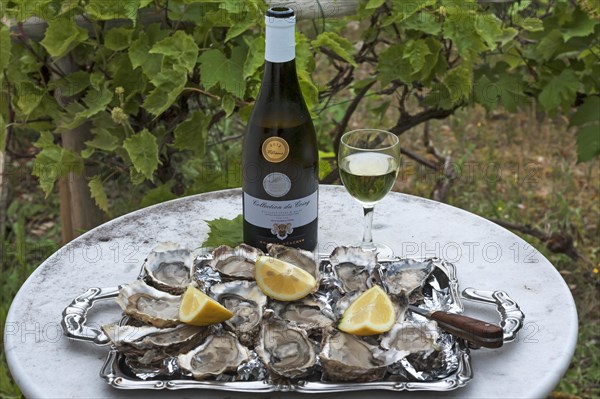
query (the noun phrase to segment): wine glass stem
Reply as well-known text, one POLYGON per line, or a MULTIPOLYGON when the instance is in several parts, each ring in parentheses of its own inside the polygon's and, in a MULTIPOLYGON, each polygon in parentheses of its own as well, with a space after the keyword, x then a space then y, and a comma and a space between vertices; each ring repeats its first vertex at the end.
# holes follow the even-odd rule
POLYGON ((374 206, 369 207, 365 206, 363 207, 364 213, 364 232, 362 241, 361 248, 367 250, 374 250, 375 246, 372 239, 372 226, 374 206))

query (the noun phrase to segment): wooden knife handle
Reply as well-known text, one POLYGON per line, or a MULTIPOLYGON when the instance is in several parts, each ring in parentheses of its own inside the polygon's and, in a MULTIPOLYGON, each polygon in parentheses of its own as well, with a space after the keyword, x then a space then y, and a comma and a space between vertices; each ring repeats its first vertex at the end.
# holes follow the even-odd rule
POLYGON ((478 346, 490 348, 497 348, 502 346, 503 342, 503 329, 498 325, 481 320, 475 319, 467 316, 440 311, 431 313, 430 318, 437 321, 440 328, 454 335, 469 341, 478 346))

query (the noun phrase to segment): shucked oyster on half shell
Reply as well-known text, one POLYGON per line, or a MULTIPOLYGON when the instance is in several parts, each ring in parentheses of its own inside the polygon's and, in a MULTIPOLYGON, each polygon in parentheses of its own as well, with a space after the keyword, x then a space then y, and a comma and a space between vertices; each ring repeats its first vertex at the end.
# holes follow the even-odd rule
POLYGON ((369 280, 373 270, 377 264, 376 252, 362 250, 360 247, 348 247, 342 246, 336 248, 330 256, 330 260, 335 276, 340 280, 342 287, 346 292, 359 291, 366 291, 369 287, 369 280))
POLYGON ((223 283, 214 284, 210 289, 210 293, 214 298, 234 314, 228 321, 224 322, 237 336, 243 344, 248 345, 252 344, 257 333, 262 319, 264 309, 267 302, 267 298, 255 282, 251 281, 246 281, 236 280, 223 283))
POLYGON ((278 244, 267 244, 267 248, 269 255, 297 266, 303 269, 317 279, 318 279, 318 266, 313 253, 305 250, 285 246, 278 244))
POLYGON ((245 244, 241 244, 234 248, 224 245, 218 247, 212 252, 213 258, 210 263, 211 267, 219 272, 223 275, 228 277, 248 279, 254 279, 254 266, 257 256, 265 254, 260 250, 245 244))
POLYGON ((310 295, 297 301, 288 302, 272 301, 270 305, 277 317, 290 322, 294 322, 298 327, 306 330, 310 330, 326 328, 330 326, 334 323, 336 317, 331 308, 325 301, 312 295, 310 295))
POLYGON ((392 364, 413 353, 426 352, 440 349, 436 343, 439 336, 436 321, 430 321, 423 323, 418 323, 405 321, 395 324, 381 339, 381 347, 386 350, 380 357, 387 364, 392 364))
POLYGON ((136 357, 136 361, 142 364, 149 364, 159 362, 165 358, 171 356, 175 356, 182 352, 186 352, 204 339, 210 330, 205 327, 199 327, 182 324, 171 328, 159 328, 145 325, 139 326, 110 324, 102 326, 102 329, 107 335, 118 351, 129 357, 136 357))
POLYGON ((175 296, 151 287, 141 280, 138 280, 133 283, 126 285, 120 287, 118 296, 115 300, 124 311, 126 315, 130 316, 137 320, 143 321, 156 327, 171 327, 181 323, 178 314, 181 301, 181 296, 175 296))
POLYGON ((190 283, 192 283, 193 259, 192 250, 181 248, 178 244, 172 243, 162 243, 153 249, 147 258, 144 264, 144 269, 147 282, 158 289, 174 294, 182 294, 190 283))
POLYGON ((207 337, 205 341, 199 346, 184 354, 178 355, 178 363, 181 368, 191 373, 194 378, 200 380, 217 376, 223 373, 232 372, 236 371, 241 364, 249 360, 250 356, 249 350, 240 343, 235 335, 230 332, 221 330, 221 331, 207 337))
POLYGON ((432 261, 422 262, 407 260, 402 260, 389 263, 380 269, 381 280, 388 292, 393 295, 403 295, 408 297, 411 293, 424 285, 427 279, 435 267, 432 261))
POLYGON ((334 381, 347 381, 366 382, 379 380, 384 376, 387 368, 383 360, 380 359, 381 351, 378 347, 369 344, 351 334, 336 331, 331 333, 326 334, 322 343, 322 348, 319 356, 323 370, 325 380, 334 381))
POLYGON ((290 323, 271 317, 262 323, 258 342, 255 348, 257 353, 267 368, 272 372, 277 375, 288 378, 297 378, 308 375, 312 370, 316 362, 315 344, 308 337, 306 331, 290 323))

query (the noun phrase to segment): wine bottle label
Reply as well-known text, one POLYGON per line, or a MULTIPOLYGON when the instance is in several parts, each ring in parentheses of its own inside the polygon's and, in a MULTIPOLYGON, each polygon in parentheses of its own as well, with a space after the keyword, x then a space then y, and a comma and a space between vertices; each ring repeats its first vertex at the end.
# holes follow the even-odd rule
POLYGON ((272 234, 281 240, 285 239, 292 233, 294 229, 308 224, 312 222, 317 218, 318 210, 318 195, 317 191, 303 198, 284 201, 273 201, 256 198, 244 192, 244 217, 247 222, 258 227, 270 229, 272 234))
POLYGON ((274 163, 278 163, 284 161, 287 157, 289 153, 289 146, 287 142, 282 138, 278 137, 269 137, 263 142, 262 149, 262 153, 265 159, 270 162, 274 163))
POLYGON ((263 180, 263 187, 266 192, 273 197, 281 197, 285 195, 290 191, 291 187, 291 182, 290 178, 286 175, 278 172, 274 172, 267 175, 263 180))

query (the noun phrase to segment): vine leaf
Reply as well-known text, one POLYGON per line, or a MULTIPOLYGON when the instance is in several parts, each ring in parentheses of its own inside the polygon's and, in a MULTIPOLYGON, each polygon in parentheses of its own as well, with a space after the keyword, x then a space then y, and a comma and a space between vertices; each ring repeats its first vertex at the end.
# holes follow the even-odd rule
POLYGON ((170 180, 164 184, 150 190, 144 195, 140 203, 140 207, 146 207, 163 202, 177 198, 176 194, 173 194, 171 190, 175 183, 175 180, 170 180))
POLYGON ((45 131, 41 133, 39 140, 33 144, 41 151, 36 156, 32 174, 37 177, 44 192, 47 198, 53 190, 54 184, 58 178, 67 176, 70 172, 79 174, 83 169, 83 162, 81 158, 71 150, 65 149, 54 143, 52 133, 45 131))
POLYGON ((109 152, 114 151, 119 145, 119 139, 111 134, 109 130, 104 128, 96 128, 91 130, 94 134, 94 139, 84 142, 88 147, 100 149, 109 152))
POLYGON ((543 22, 540 18, 527 17, 520 21, 520 26, 524 29, 531 32, 543 31, 543 22))
POLYGON ((95 202, 98 207, 103 211, 108 214, 109 212, 108 198, 103 186, 100 176, 95 176, 88 182, 88 186, 90 190, 91 195, 95 202))
POLYGON ((314 47, 326 47, 330 48, 333 52, 354 66, 357 66, 356 62, 353 56, 354 51, 354 47, 352 43, 347 39, 334 32, 325 32, 320 34, 316 39, 311 42, 314 47))
POLYGON ((104 84, 99 90, 93 89, 88 90, 83 99, 83 101, 87 107, 80 107, 82 106, 74 102, 67 107, 72 112, 70 121, 66 121, 62 126, 68 129, 73 129, 87 121, 91 117, 106 109, 106 108, 113 99, 113 92, 109 89, 107 84, 104 84))
POLYGON ((584 162, 590 160, 596 156, 600 155, 600 134, 598 133, 600 129, 600 125, 596 124, 592 124, 579 129, 577 133, 577 144, 578 162, 584 162))
POLYGON ((232 219, 220 218, 208 221, 206 221, 210 229, 206 240, 201 245, 201 247, 208 248, 213 248, 222 245, 227 245, 233 247, 237 246, 243 242, 243 219, 241 214, 232 219))
POLYGON ((174 34, 154 44, 149 51, 150 54, 160 54, 164 56, 174 65, 181 66, 189 72, 192 72, 196 63, 199 49, 192 37, 183 31, 176 31, 174 34))
POLYGON ((598 21, 592 18, 585 12, 577 8, 573 13, 572 18, 568 26, 564 27, 562 30, 562 34, 565 42, 569 40, 574 37, 585 37, 594 33, 595 28, 598 23, 598 21))
MULTIPOLYGON (((265 49, 265 40, 264 36, 258 36, 252 40, 247 43, 249 47, 246 59, 243 66, 243 75, 244 79, 247 79, 255 74, 264 63, 265 49)), ((298 56, 297 58, 297 65, 298 63, 298 56)))
POLYGON ((88 4, 85 6, 85 10, 88 17, 97 20, 129 19, 135 24, 137 15, 137 12, 140 5, 140 0, 121 0, 117 1, 95 0, 90 0, 88 4))
POLYGON ((221 88, 239 98, 243 98, 246 87, 246 83, 243 71, 246 58, 246 50, 239 46, 232 48, 231 57, 227 58, 220 50, 212 49, 205 52, 199 57, 202 83, 208 91, 209 90, 219 84, 221 88))
POLYGON ((157 168, 159 163, 158 152, 158 147, 156 139, 146 128, 139 133, 128 138, 124 141, 123 145, 132 161, 135 170, 143 175, 146 179, 151 180, 154 172, 157 168))
POLYGON ((104 46, 110 50, 117 51, 123 50, 127 48, 131 43, 133 34, 133 30, 129 28, 118 27, 110 29, 106 32, 104 40, 104 46))
POLYGON ((179 150, 192 150, 198 156, 204 156, 205 144, 208 134, 208 127, 211 117, 206 115, 204 112, 197 111, 192 114, 192 116, 180 124, 175 128, 174 135, 175 139, 172 146, 179 150))
POLYGON ((157 74, 151 81, 155 88, 144 101, 143 106, 145 108, 154 115, 159 115, 167 109, 174 103, 178 96, 183 90, 187 81, 187 72, 180 67, 173 69, 164 71, 157 74))
POLYGON ((577 126, 592 122, 596 122, 600 123, 600 96, 594 95, 596 96, 589 96, 581 106, 577 110, 574 115, 570 119, 569 126, 577 126))
POLYGON ((44 39, 40 42, 50 55, 56 59, 63 57, 65 55, 79 44, 88 39, 88 35, 87 30, 79 27, 74 20, 66 18, 50 18, 48 22, 48 27, 45 33, 44 39))
POLYGON ((539 95, 538 99, 546 111, 550 111, 554 110, 560 106, 564 108, 572 105, 576 97, 577 90, 580 83, 574 71, 569 69, 564 69, 560 75, 556 76, 549 82, 548 82, 539 95))

